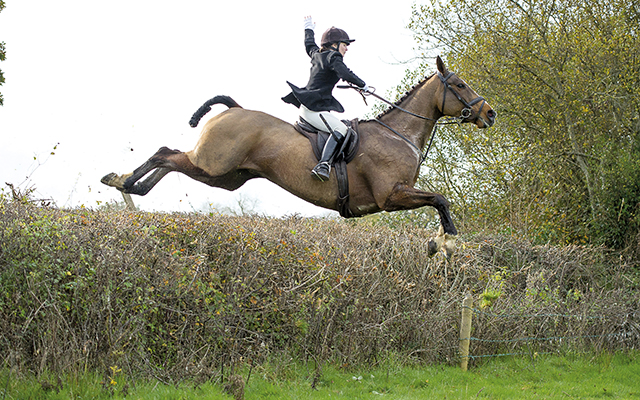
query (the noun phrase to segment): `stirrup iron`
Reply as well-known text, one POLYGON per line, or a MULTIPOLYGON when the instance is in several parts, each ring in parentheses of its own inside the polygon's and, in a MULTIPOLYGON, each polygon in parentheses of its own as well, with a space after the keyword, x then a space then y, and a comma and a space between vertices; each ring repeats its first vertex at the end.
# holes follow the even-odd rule
POLYGON ((329 180, 331 170, 331 166, 329 162, 325 161, 323 162, 319 162, 312 170, 313 177, 323 182, 329 180))

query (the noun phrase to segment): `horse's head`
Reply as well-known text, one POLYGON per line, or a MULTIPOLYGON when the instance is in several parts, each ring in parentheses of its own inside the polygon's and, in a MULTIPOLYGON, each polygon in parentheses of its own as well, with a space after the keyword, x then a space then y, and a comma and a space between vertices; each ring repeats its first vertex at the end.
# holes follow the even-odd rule
POLYGON ((438 106, 443 115, 461 118, 462 122, 474 123, 479 128, 487 128, 493 125, 497 114, 484 99, 480 96, 461 79, 455 73, 448 71, 441 58, 438 55, 436 62, 438 71, 437 75, 442 83, 442 101, 438 106))

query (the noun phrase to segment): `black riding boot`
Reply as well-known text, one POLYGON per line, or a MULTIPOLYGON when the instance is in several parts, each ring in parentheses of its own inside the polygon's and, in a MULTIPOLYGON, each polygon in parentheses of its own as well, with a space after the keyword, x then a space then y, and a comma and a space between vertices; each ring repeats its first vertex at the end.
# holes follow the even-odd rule
POLYGON ((321 181, 329 180, 331 168, 331 164, 336 154, 339 150, 343 140, 336 139, 336 137, 340 137, 342 139, 341 135, 337 130, 329 137, 324 147, 321 158, 318 164, 312 169, 312 173, 315 178, 321 181))

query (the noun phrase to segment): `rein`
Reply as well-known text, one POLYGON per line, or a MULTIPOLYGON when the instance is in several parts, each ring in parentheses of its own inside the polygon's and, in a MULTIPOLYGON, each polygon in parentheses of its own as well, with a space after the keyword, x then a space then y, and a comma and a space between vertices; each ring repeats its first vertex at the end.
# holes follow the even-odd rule
MULTIPOLYGON (((478 97, 470 102, 465 101, 451 86, 448 82, 449 78, 455 74, 451 72, 445 77, 438 71, 437 73, 445 88, 451 90, 458 100, 465 105, 459 117, 449 117, 443 122, 438 122, 438 119, 427 117, 411 112, 388 100, 374 93, 375 89, 373 88, 374 91, 366 92, 360 88, 351 84, 347 85, 338 85, 337 87, 343 89, 353 89, 359 92, 363 97, 366 105, 366 96, 371 95, 385 103, 405 113, 418 118, 435 122, 429 143, 424 155, 419 147, 394 129, 377 119, 373 120, 394 133, 415 148, 421 156, 418 169, 426 159, 431 148, 439 125, 446 125, 455 123, 460 124, 464 120, 468 118, 472 115, 472 106, 482 101, 481 110, 486 101, 483 97, 478 97)), ((445 90, 441 109, 444 109, 448 90, 445 90)))
MULTIPOLYGON (((374 118, 373 120, 398 136, 405 141, 417 151, 420 155, 420 161, 417 168, 425 161, 434 139, 438 124, 435 124, 427 149, 424 154, 420 148, 403 135, 388 125, 379 120, 374 118)), ((353 89, 359 92, 363 97, 365 104, 367 104, 365 96, 371 95, 393 107, 401 111, 410 115, 425 120, 436 121, 438 120, 416 114, 407 110, 372 92, 365 92, 361 89, 352 85, 339 85, 336 87, 343 89, 353 89)))

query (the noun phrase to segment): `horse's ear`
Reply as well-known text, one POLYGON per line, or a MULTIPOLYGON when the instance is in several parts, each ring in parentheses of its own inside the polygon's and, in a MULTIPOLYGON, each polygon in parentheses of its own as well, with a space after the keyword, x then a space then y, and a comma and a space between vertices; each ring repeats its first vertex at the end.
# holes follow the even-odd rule
POLYGON ((439 55, 438 55, 436 59, 436 63, 437 67, 438 70, 441 74, 446 76, 448 73, 448 71, 443 61, 439 55))

